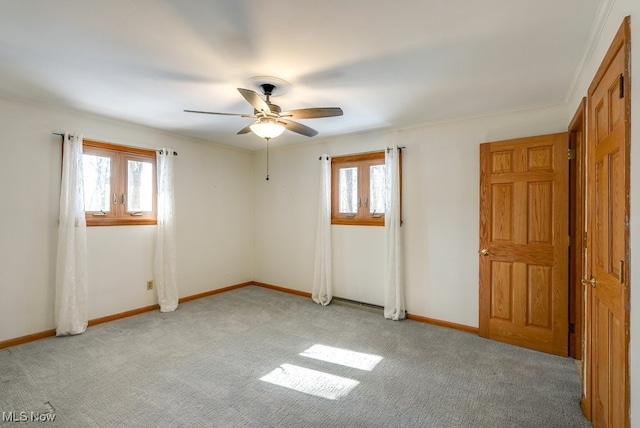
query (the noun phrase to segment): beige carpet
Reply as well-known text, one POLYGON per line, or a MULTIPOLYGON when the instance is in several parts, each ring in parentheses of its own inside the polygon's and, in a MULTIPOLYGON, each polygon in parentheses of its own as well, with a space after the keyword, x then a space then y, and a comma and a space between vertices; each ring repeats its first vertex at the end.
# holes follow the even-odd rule
POLYGON ((53 423, 27 422, 18 426, 101 427, 534 427, 589 427, 579 408, 580 384, 574 361, 486 340, 471 334, 411 321, 388 321, 374 311, 334 304, 323 308, 309 299, 252 286, 183 304, 175 313, 149 313, 93 327, 80 336, 47 339, 0 351, 0 411, 5 421, 23 415, 56 415, 53 423))

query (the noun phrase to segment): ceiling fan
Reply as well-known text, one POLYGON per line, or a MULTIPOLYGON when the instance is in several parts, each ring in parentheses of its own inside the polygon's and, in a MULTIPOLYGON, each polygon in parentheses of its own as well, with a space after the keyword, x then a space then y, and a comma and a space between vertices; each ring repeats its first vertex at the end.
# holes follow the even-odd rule
POLYGON ((270 98, 278 87, 270 83, 263 83, 258 86, 264 95, 264 99, 256 92, 250 89, 236 88, 240 93, 254 108, 254 114, 226 113, 189 110, 184 112, 220 115, 237 116, 255 119, 255 122, 246 126, 239 131, 238 135, 253 132, 260 137, 269 140, 280 135, 285 129, 311 138, 319 133, 316 130, 291 119, 306 119, 332 117, 344 115, 342 109, 337 107, 306 108, 282 112, 281 107, 270 102, 270 98))

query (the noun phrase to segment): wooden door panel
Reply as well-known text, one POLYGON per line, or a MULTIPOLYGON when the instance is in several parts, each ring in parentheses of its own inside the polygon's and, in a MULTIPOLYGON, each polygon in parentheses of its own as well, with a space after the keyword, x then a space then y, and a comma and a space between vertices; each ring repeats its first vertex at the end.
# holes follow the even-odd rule
POLYGON ((527 148, 527 171, 529 172, 538 170, 552 172, 554 163, 553 154, 553 145, 542 145, 544 146, 539 146, 527 148))
POLYGON ((593 317, 594 325, 594 342, 596 345, 593 349, 594 354, 596 375, 594 380, 593 387, 595 391, 595 402, 594 423, 603 426, 608 426, 609 414, 609 387, 610 381, 609 377, 610 369, 610 346, 611 314, 606 306, 596 299, 594 302, 594 313, 593 317))
POLYGON ((491 217, 492 221, 491 229, 492 233, 492 241, 513 242, 513 212, 512 208, 514 204, 514 197, 513 184, 509 183, 493 184, 491 194, 493 199, 491 203, 492 209, 491 217))
POLYGON ((492 262, 491 267, 491 308, 490 312, 493 319, 502 319, 510 322, 512 321, 513 269, 513 263, 503 262, 492 262))
POLYGON ((595 129, 592 130, 593 134, 596 138, 595 146, 597 147, 605 136, 609 134, 609 126, 606 114, 605 105, 604 101, 601 98, 599 101, 593 108, 594 123, 595 129))
POLYGON ((609 387, 611 392, 611 416, 610 418, 612 427, 622 427, 626 426, 627 413, 626 410, 626 391, 624 386, 626 382, 626 362, 625 329, 624 320, 617 317, 613 317, 610 321, 611 349, 611 354, 610 359, 611 363, 610 372, 611 379, 609 387))
MULTIPOLYGON (((595 162, 594 169, 594 186, 595 199, 593 202, 593 207, 594 223, 592 227, 594 230, 593 240, 594 244, 607 242, 608 206, 606 195, 607 187, 602 183, 606 183, 606 164, 601 160, 595 162)), ((594 265, 602 270, 606 269, 608 254, 608 250, 606 245, 593 245, 594 265)))
POLYGON ((517 262, 513 264, 513 316, 511 324, 501 326, 503 334, 511 335, 516 341, 511 343, 530 343, 534 344, 547 341, 548 337, 542 337, 539 330, 534 328, 528 328, 527 319, 527 264, 521 262, 517 262))
POLYGON ((527 244, 539 244, 553 246, 553 189, 554 185, 553 181, 546 181, 542 182, 529 182, 527 193, 528 198, 527 231, 527 244))
POLYGON ((527 317, 526 321, 528 326, 534 326, 551 331, 552 327, 552 313, 550 309, 553 307, 552 297, 553 285, 553 268, 550 266, 528 265, 527 268, 527 312, 526 310, 527 317))
POLYGON ((621 92, 621 79, 618 77, 622 70, 612 70, 605 78, 605 80, 611 82, 607 92, 608 118, 607 122, 609 125, 609 130, 608 134, 621 124, 624 125, 624 113, 625 109, 623 100, 624 98, 620 96, 621 92))
POLYGON ((491 173, 504 173, 513 172, 513 158, 514 150, 505 150, 503 151, 497 151, 492 153, 491 168, 491 173))
POLYGON ((607 302, 597 300, 593 309, 594 330, 592 335, 595 346, 593 348, 595 367, 593 381, 594 397, 593 422, 595 427, 625 427, 625 406, 624 389, 615 386, 625 384, 625 352, 621 345, 624 341, 624 322, 613 314, 607 302))
POLYGON ((481 144, 481 203, 480 244, 488 252, 480 256, 480 332, 481 336, 555 354, 566 355, 568 347, 568 293, 567 289, 568 199, 567 193, 568 179, 567 151, 568 135, 564 133, 481 144))
POLYGON ((625 256, 624 246, 625 238, 625 197, 624 193, 625 185, 624 181, 625 177, 625 164, 624 153, 617 148, 608 155, 608 174, 610 206, 609 215, 608 247, 610 252, 609 256, 608 271, 613 277, 618 277, 620 272, 620 261, 624 260, 625 256))

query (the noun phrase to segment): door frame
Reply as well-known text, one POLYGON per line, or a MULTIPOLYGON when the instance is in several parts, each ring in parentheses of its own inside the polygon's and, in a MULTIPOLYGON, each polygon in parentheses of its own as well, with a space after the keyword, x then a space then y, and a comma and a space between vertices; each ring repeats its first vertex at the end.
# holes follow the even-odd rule
MULTIPOLYGON (((586 264, 586 225, 585 221, 586 199, 586 173, 585 169, 586 135, 586 97, 583 98, 568 127, 569 135, 569 229, 570 237, 569 260, 569 279, 568 283, 569 291, 569 356, 581 361, 584 351, 584 335, 583 322, 586 308, 584 300, 584 287, 580 280, 585 278, 586 264)), ((581 379, 585 375, 581 369, 581 379)))

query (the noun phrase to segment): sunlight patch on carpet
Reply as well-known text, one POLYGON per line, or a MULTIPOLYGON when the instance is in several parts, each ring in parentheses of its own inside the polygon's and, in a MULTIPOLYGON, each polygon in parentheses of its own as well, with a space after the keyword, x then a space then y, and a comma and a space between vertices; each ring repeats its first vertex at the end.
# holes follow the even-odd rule
POLYGON ((327 399, 334 400, 348 395, 351 390, 360 383, 355 380, 305 368, 289 364, 282 364, 282 365, 260 379, 260 380, 307 394, 327 399))
POLYGON ((299 354, 301 356, 311 358, 362 370, 372 371, 375 367, 384 357, 376 355, 352 351, 328 346, 324 345, 316 344, 299 354))

